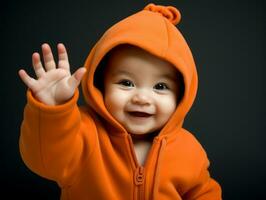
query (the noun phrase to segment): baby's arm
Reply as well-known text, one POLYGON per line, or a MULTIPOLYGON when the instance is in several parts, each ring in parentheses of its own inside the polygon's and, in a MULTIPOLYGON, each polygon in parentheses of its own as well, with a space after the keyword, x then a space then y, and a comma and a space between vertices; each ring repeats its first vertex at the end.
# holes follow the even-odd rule
POLYGON ((62 44, 58 45, 59 62, 56 68, 50 47, 45 43, 42 47, 45 70, 43 67, 38 53, 34 53, 32 57, 34 70, 38 79, 36 80, 28 76, 24 70, 19 70, 19 74, 25 84, 31 89, 27 91, 27 97, 28 101, 25 107, 23 121, 21 126, 20 145, 20 151, 22 158, 25 163, 31 170, 40 175, 49 179, 57 181, 61 185, 68 185, 75 180, 77 168, 80 167, 81 157, 86 157, 84 149, 88 149, 90 153, 91 145, 84 147, 84 140, 92 142, 93 122, 91 118, 80 111, 77 105, 78 95, 77 87, 85 71, 82 67, 71 76, 69 69, 69 65, 65 48, 62 44))
POLYGON ((208 169, 209 165, 209 161, 206 159, 199 175, 195 180, 194 185, 183 197, 183 199, 188 200, 222 200, 222 196, 221 189, 220 185, 213 179, 210 176, 208 169))

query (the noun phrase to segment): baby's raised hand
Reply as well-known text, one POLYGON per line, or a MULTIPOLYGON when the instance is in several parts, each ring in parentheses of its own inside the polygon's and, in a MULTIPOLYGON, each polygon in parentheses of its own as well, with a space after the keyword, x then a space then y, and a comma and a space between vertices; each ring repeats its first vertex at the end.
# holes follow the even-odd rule
POLYGON ((58 53, 58 65, 56 66, 50 46, 47 44, 42 44, 42 51, 44 63, 44 68, 43 66, 40 57, 39 53, 33 53, 32 58, 32 62, 33 66, 37 79, 30 77, 24 69, 19 70, 19 75, 22 80, 32 91, 34 95, 38 100, 47 105, 56 105, 61 104, 65 102, 71 98, 74 94, 75 90, 78 86, 86 70, 86 69, 82 67, 77 70, 72 76, 70 70, 67 52, 65 47, 62 43, 57 45, 58 53))

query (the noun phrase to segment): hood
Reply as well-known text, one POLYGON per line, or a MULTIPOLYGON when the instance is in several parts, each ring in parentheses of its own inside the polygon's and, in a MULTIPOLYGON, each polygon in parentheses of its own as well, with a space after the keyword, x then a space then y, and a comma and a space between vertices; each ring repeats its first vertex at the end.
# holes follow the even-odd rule
POLYGON ((124 128, 116 121, 106 109, 101 91, 94 85, 94 80, 95 72, 101 61, 108 52, 113 48, 121 44, 130 44, 143 49, 154 55, 171 63, 182 74, 184 83, 184 92, 183 97, 179 103, 174 113, 161 131, 160 136, 168 135, 181 128, 185 117, 192 105, 196 96, 198 81, 197 73, 193 57, 189 47, 182 35, 176 26, 179 22, 181 18, 179 11, 175 7, 150 4, 148 4, 144 9, 128 17, 117 23, 108 29, 94 46, 86 59, 85 65, 87 71, 82 80, 82 89, 85 100, 85 102, 113 128, 115 128, 117 134, 122 134, 126 132, 124 128))

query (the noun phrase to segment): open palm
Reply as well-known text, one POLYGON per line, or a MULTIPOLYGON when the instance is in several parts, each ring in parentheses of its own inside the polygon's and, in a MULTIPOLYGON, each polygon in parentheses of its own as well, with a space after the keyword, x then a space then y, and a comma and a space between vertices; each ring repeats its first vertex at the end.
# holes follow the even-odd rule
POLYGON ((32 62, 33 66, 37 79, 30 77, 24 69, 19 70, 19 75, 22 80, 32 91, 34 95, 38 100, 47 105, 56 105, 61 104, 65 102, 71 98, 74 94, 75 90, 78 86, 85 72, 85 68, 80 68, 71 75, 70 69, 67 52, 65 47, 62 43, 57 45, 58 55, 58 65, 56 66, 50 46, 47 44, 42 44, 42 51, 44 63, 44 68, 43 66, 40 57, 39 53, 33 53, 32 58, 32 62))

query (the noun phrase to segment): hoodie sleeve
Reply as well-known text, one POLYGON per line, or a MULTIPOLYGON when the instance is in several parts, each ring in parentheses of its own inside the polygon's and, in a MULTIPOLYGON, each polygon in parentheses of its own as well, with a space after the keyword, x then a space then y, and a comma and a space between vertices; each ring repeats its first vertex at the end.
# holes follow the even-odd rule
POLYGON ((188 200, 222 200, 222 194, 220 186, 215 180, 211 178, 208 170, 209 164, 209 162, 207 158, 204 162, 202 169, 199 174, 199 175, 195 180, 193 185, 190 189, 190 190, 185 193, 183 197, 183 199, 188 200))
POLYGON ((21 128, 20 140, 19 141, 20 153, 24 162, 32 171, 45 178, 56 181, 61 186, 69 185, 74 181, 76 172, 80 166, 82 159, 90 154, 94 141, 95 130, 94 123, 91 117, 81 112, 77 105, 78 93, 78 89, 72 98, 64 104, 56 106, 49 106, 40 102, 34 98, 30 90, 27 90, 27 103, 24 110, 24 116, 21 128))

